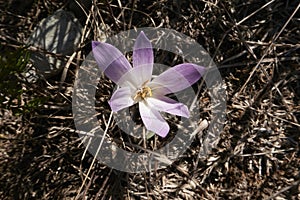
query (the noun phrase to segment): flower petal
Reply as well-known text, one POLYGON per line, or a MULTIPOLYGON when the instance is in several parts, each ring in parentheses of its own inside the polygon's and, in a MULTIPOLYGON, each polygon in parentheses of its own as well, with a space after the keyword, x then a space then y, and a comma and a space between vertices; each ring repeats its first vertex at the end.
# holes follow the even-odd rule
POLYGON ((122 75, 123 75, 129 70, 132 68, 130 64, 123 54, 116 48, 108 43, 104 43, 93 41, 92 44, 92 49, 94 56, 95 59, 99 67, 104 73, 105 75, 113 81, 118 84, 118 82, 122 75))
POLYGON ((201 66, 195 64, 189 63, 184 63, 175 66, 167 70, 152 80, 152 81, 149 85, 152 89, 153 87, 153 92, 159 93, 159 94, 163 95, 177 92, 189 87, 200 79, 201 75, 203 75, 205 71, 205 68, 201 66))
POLYGON ((153 132, 162 137, 165 137, 168 133, 170 128, 168 124, 162 117, 160 113, 156 110, 147 105, 143 102, 140 102, 139 105, 139 109, 142 120, 147 130, 149 130, 153 132))
POLYGON ((109 104, 113 112, 117 112, 122 109, 130 106, 134 104, 134 102, 131 95, 132 95, 132 92, 130 88, 128 87, 121 87, 123 88, 118 88, 113 94, 110 100, 109 99, 109 104))
POLYGON ((153 66, 154 60, 153 51, 151 43, 144 33, 143 30, 138 36, 135 42, 133 50, 133 67, 139 67, 146 66, 144 67, 143 67, 143 71, 142 76, 144 76, 144 79, 151 79, 152 75, 153 66))
POLYGON ((187 106, 172 99, 165 96, 162 96, 158 97, 148 97, 147 99, 147 103, 151 105, 151 107, 159 111, 161 111, 166 112, 171 114, 188 118, 189 116, 189 111, 187 106))
POLYGON ((131 69, 121 77, 118 83, 118 85, 122 87, 127 86, 131 87, 132 89, 136 90, 140 88, 144 85, 150 81, 150 79, 146 78, 149 76, 145 75, 145 68, 149 68, 148 67, 147 65, 145 65, 138 67, 134 67, 131 69))

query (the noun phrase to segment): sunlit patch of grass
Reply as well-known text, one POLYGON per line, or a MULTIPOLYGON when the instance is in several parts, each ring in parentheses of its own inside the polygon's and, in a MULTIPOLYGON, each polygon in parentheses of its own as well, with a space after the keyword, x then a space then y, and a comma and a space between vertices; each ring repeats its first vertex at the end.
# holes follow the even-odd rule
POLYGON ((2 55, 0 55, 0 99, 2 108, 12 110, 14 114, 18 115, 31 112, 37 108, 45 102, 45 97, 39 97, 34 95, 24 104, 22 96, 29 91, 28 90, 29 86, 22 74, 24 74, 25 70, 30 58, 30 53, 24 49, 20 49, 15 51, 4 51, 2 55))
POLYGON ((22 83, 22 81, 19 76, 24 71, 29 60, 29 54, 26 50, 22 49, 21 50, 13 51, 6 51, 1 55, 0 56, 0 67, 1 65, 0 72, 0 101, 3 102, 4 106, 7 108, 11 106, 15 101, 19 102, 21 97, 22 91, 23 93, 21 81, 22 83))

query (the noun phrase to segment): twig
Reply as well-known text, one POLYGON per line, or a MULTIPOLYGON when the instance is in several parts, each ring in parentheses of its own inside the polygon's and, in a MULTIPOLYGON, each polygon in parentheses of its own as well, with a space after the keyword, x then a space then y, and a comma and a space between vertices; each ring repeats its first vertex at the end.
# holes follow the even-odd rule
POLYGON ((77 195, 75 199, 79 199, 81 190, 82 190, 84 185, 85 185, 86 180, 87 180, 93 166, 99 153, 105 138, 110 124, 112 120, 113 112, 111 112, 109 118, 109 119, 104 132, 101 140, 95 155, 94 156, 94 157, 90 166, 83 182, 77 193, 77 195))
POLYGON ((259 61, 253 69, 248 78, 235 97, 238 97, 242 91, 243 91, 250 80, 261 63, 268 54, 271 49, 272 48, 274 43, 279 37, 288 24, 297 12, 300 7, 300 2, 294 11, 278 33, 271 42, 269 46, 266 50, 262 57, 261 57, 259 61))
POLYGON ((273 199, 282 193, 287 191, 291 188, 299 184, 300 182, 300 180, 297 181, 290 185, 280 190, 266 199, 264 200, 269 200, 273 199))

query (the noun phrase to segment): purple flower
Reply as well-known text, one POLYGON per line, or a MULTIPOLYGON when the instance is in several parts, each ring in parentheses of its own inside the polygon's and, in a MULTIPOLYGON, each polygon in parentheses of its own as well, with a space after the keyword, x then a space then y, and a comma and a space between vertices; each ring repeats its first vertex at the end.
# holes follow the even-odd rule
POLYGON ((116 48, 110 44, 93 41, 92 44, 94 57, 98 65, 105 75, 118 85, 120 86, 113 94, 109 102, 112 111, 117 112, 122 109, 133 105, 139 102, 139 111, 143 122, 146 128, 164 138, 168 133, 170 128, 168 124, 163 118, 160 113, 161 111, 188 118, 189 116, 189 111, 187 106, 172 99, 166 96, 168 94, 177 92, 189 87, 200 79, 206 68, 190 63, 185 63, 177 65, 167 70, 155 78, 152 79, 153 64, 154 62, 153 51, 151 43, 144 33, 141 31, 135 42, 133 52, 133 68, 123 54, 116 48))

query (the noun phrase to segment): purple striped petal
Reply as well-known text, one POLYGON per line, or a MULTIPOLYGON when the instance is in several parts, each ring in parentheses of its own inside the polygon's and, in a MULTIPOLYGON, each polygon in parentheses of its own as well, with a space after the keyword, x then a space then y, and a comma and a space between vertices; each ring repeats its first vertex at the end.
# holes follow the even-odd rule
POLYGON ((165 96, 161 96, 159 97, 151 97, 147 98, 147 103, 151 105, 151 107, 159 111, 161 111, 166 112, 171 114, 188 118, 189 116, 189 111, 186 105, 183 104, 176 101, 165 96))
POLYGON ((205 70, 205 68, 191 63, 184 63, 175 66, 167 70, 152 80, 152 82, 148 85, 153 89, 153 93, 156 93, 162 95, 173 93, 177 92, 189 87, 200 79, 200 77, 204 74, 205 70))
POLYGON ((108 43, 104 43, 93 41, 92 44, 92 49, 94 57, 101 71, 109 78, 114 82, 118 84, 119 79, 128 71, 132 68, 130 64, 123 54, 116 48, 108 43))
POLYGON ((138 67, 141 65, 148 64, 152 64, 153 66, 154 60, 152 44, 144 33, 143 30, 138 36, 135 42, 133 49, 133 67, 138 67))
POLYGON ((123 88, 118 88, 113 94, 110 100, 109 99, 109 104, 113 112, 117 112, 120 110, 130 106, 134 104, 134 102, 131 95, 132 95, 132 92, 130 88, 128 87, 121 87, 123 88))
POLYGON ((144 102, 140 102, 139 105, 139 109, 142 120, 147 130, 149 130, 153 132, 162 137, 165 137, 168 133, 170 128, 167 122, 162 118, 161 114, 157 110, 153 109, 145 104, 144 102))
POLYGON ((142 73, 145 79, 151 79, 153 67, 154 59, 152 45, 148 38, 146 36, 143 31, 138 35, 138 36, 135 42, 133 50, 133 65, 134 69, 136 67, 146 66, 143 69, 143 73, 142 73))

